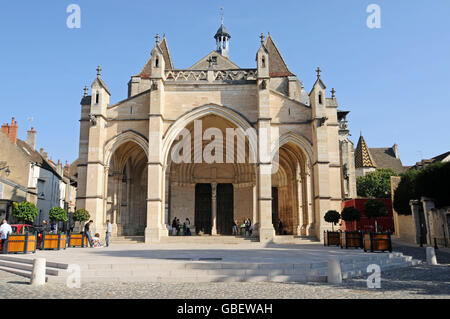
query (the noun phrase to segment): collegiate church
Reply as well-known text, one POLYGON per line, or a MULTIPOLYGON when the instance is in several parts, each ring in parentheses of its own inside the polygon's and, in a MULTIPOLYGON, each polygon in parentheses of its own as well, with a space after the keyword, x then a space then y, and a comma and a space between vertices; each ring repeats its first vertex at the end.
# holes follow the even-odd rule
POLYGON ((223 23, 215 34, 216 48, 188 69, 175 69, 166 38, 157 38, 149 58, 138 74, 132 76, 128 84, 128 99, 110 105, 110 94, 99 67, 89 95, 87 87, 81 103, 80 138, 78 166, 77 208, 86 208, 90 213, 97 231, 104 231, 106 219, 113 223, 113 236, 144 236, 146 243, 157 242, 169 234, 168 228, 175 217, 183 221, 189 217, 193 235, 232 235, 232 221, 242 224, 245 218, 251 218, 254 227, 253 236, 258 236, 261 242, 267 242, 279 233, 279 221, 284 225, 281 234, 317 237, 321 239, 324 231, 331 226, 322 219, 327 210, 341 211, 342 200, 356 197, 354 150, 353 143, 348 139, 347 112, 340 109, 333 89, 329 98, 318 67, 317 79, 309 93, 305 90, 300 79, 290 71, 271 36, 261 35, 259 46, 255 40, 256 68, 242 69, 229 58, 231 36, 223 23))

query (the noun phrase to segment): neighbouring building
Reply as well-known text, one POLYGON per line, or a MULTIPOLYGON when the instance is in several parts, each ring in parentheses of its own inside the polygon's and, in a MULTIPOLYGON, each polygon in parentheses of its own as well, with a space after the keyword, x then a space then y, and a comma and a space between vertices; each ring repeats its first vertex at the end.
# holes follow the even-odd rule
POLYGON ((300 79, 290 71, 271 36, 262 36, 256 55, 256 68, 241 68, 230 59, 231 35, 222 23, 215 36, 216 49, 186 69, 175 69, 168 47, 167 39, 156 37, 156 43, 147 62, 138 74, 131 76, 128 86, 128 98, 117 103, 110 103, 111 94, 98 68, 89 96, 87 87, 81 103, 80 136, 78 166, 77 208, 86 208, 93 218, 96 231, 103 232, 107 218, 112 221, 114 235, 145 235, 145 243, 156 242, 169 234, 168 230, 175 216, 182 222, 189 217, 194 234, 231 235, 233 219, 241 223, 249 217, 254 225, 254 235, 264 242, 272 240, 281 219, 286 234, 323 237, 323 231, 331 228, 323 219, 324 214, 331 209, 340 210, 342 201, 356 195, 353 145, 348 139, 347 112, 338 110, 339 105, 333 88, 331 97, 328 97, 320 68, 316 70, 317 78, 310 92, 306 91, 300 79), (245 148, 245 153, 238 153, 242 144, 245 148), (205 154, 215 159, 211 161, 205 160, 205 154))
MULTIPOLYGON (((433 200, 423 196, 422 198, 410 201, 411 209, 411 214, 408 215, 398 214, 394 209, 393 212, 396 235, 403 240, 417 244, 433 245, 436 238, 436 245, 450 247, 450 207, 436 208, 433 200)), ((430 159, 425 159, 408 168, 419 170, 425 168, 427 165, 438 162, 450 162, 450 152, 446 152, 430 159)), ((401 177, 391 176, 391 192, 393 200, 396 189, 401 180, 401 177)))
POLYGON ((18 128, 17 121, 13 118, 11 124, 3 124, 0 134, 0 218, 4 217, 14 222, 12 215, 12 203, 17 202, 28 201, 33 203, 39 208, 39 214, 35 222, 36 225, 40 225, 44 219, 48 220, 48 216, 49 210, 53 207, 59 206, 69 210, 74 209, 76 193, 76 181, 74 177, 65 172, 60 162, 55 163, 49 159, 47 154, 42 148, 39 153, 35 149, 37 132, 32 128, 27 133, 26 142, 17 138, 18 128))
POLYGON ((355 169, 357 177, 364 176, 369 172, 375 171, 377 169, 385 169, 390 168, 394 170, 398 174, 402 173, 405 169, 403 166, 399 156, 398 146, 399 145, 395 144, 391 147, 383 148, 369 148, 366 143, 361 133, 355 152, 355 169))

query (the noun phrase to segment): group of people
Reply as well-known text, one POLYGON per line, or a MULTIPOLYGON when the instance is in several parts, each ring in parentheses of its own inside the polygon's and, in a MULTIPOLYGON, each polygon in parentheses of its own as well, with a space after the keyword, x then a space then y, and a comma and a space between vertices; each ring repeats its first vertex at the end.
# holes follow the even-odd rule
POLYGON ((90 227, 93 223, 93 220, 90 220, 89 222, 85 224, 84 229, 84 234, 87 236, 90 247, 95 248, 109 247, 110 243, 111 236, 112 230, 112 225, 109 219, 106 222, 107 226, 105 239, 105 243, 102 242, 100 238, 100 234, 99 233, 95 233, 93 237, 90 231, 90 227))
MULTIPOLYGON (((252 227, 252 223, 250 218, 246 218, 243 222, 240 227, 245 233, 245 237, 249 237, 252 236, 252 232, 253 228, 252 227)), ((239 229, 239 225, 236 219, 233 222, 233 235, 238 236, 240 235, 239 229)))
POLYGON ((186 218, 185 222, 181 225, 181 224, 180 220, 176 217, 175 216, 172 222, 172 235, 175 236, 179 236, 181 233, 181 229, 183 229, 183 234, 186 236, 191 236, 191 229, 190 231, 191 224, 189 218, 186 218))

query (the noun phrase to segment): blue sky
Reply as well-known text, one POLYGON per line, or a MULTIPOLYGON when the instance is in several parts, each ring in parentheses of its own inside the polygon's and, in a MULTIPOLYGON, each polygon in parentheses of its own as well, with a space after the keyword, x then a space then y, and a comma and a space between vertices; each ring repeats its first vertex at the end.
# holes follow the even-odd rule
POLYGON ((7 123, 13 115, 19 123, 19 138, 25 139, 26 129, 33 125, 38 132, 37 149, 44 147, 53 160, 72 161, 78 157, 80 102, 83 86, 92 84, 98 64, 103 68, 102 76, 112 93, 112 103, 126 99, 129 77, 139 72, 147 60, 157 32, 166 34, 174 63, 176 68, 187 68, 216 47, 213 36, 220 24, 219 7, 225 7, 225 24, 232 36, 230 58, 241 67, 255 67, 255 55, 259 45, 259 33, 270 32, 289 67, 304 83, 306 90, 310 90, 316 78, 314 69, 319 65, 323 71, 322 77, 329 91, 334 86, 341 109, 352 111, 349 116, 352 139, 356 145, 361 130, 369 147, 388 147, 397 142, 403 164, 410 165, 423 158, 429 158, 450 150, 450 137, 448 121, 450 117, 450 29, 450 1, 446 0, 402 0, 290 1, 208 0, 184 1, 62 0, 32 1, 15 0, 2 3, 0 10, 0 122, 7 123), (66 25, 67 16, 66 9, 71 2, 81 6, 81 29, 69 29, 66 25), (373 3, 381 7, 381 29, 370 29, 366 26, 367 6, 373 3))

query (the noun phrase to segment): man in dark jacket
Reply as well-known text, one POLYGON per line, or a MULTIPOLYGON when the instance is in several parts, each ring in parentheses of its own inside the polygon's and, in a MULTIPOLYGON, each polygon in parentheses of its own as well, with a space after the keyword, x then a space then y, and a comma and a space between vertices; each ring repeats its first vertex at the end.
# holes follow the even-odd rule
POLYGON ((92 247, 92 237, 90 231, 90 227, 93 222, 93 220, 91 220, 87 223, 86 224, 84 228, 84 232, 88 239, 90 247, 92 247))

